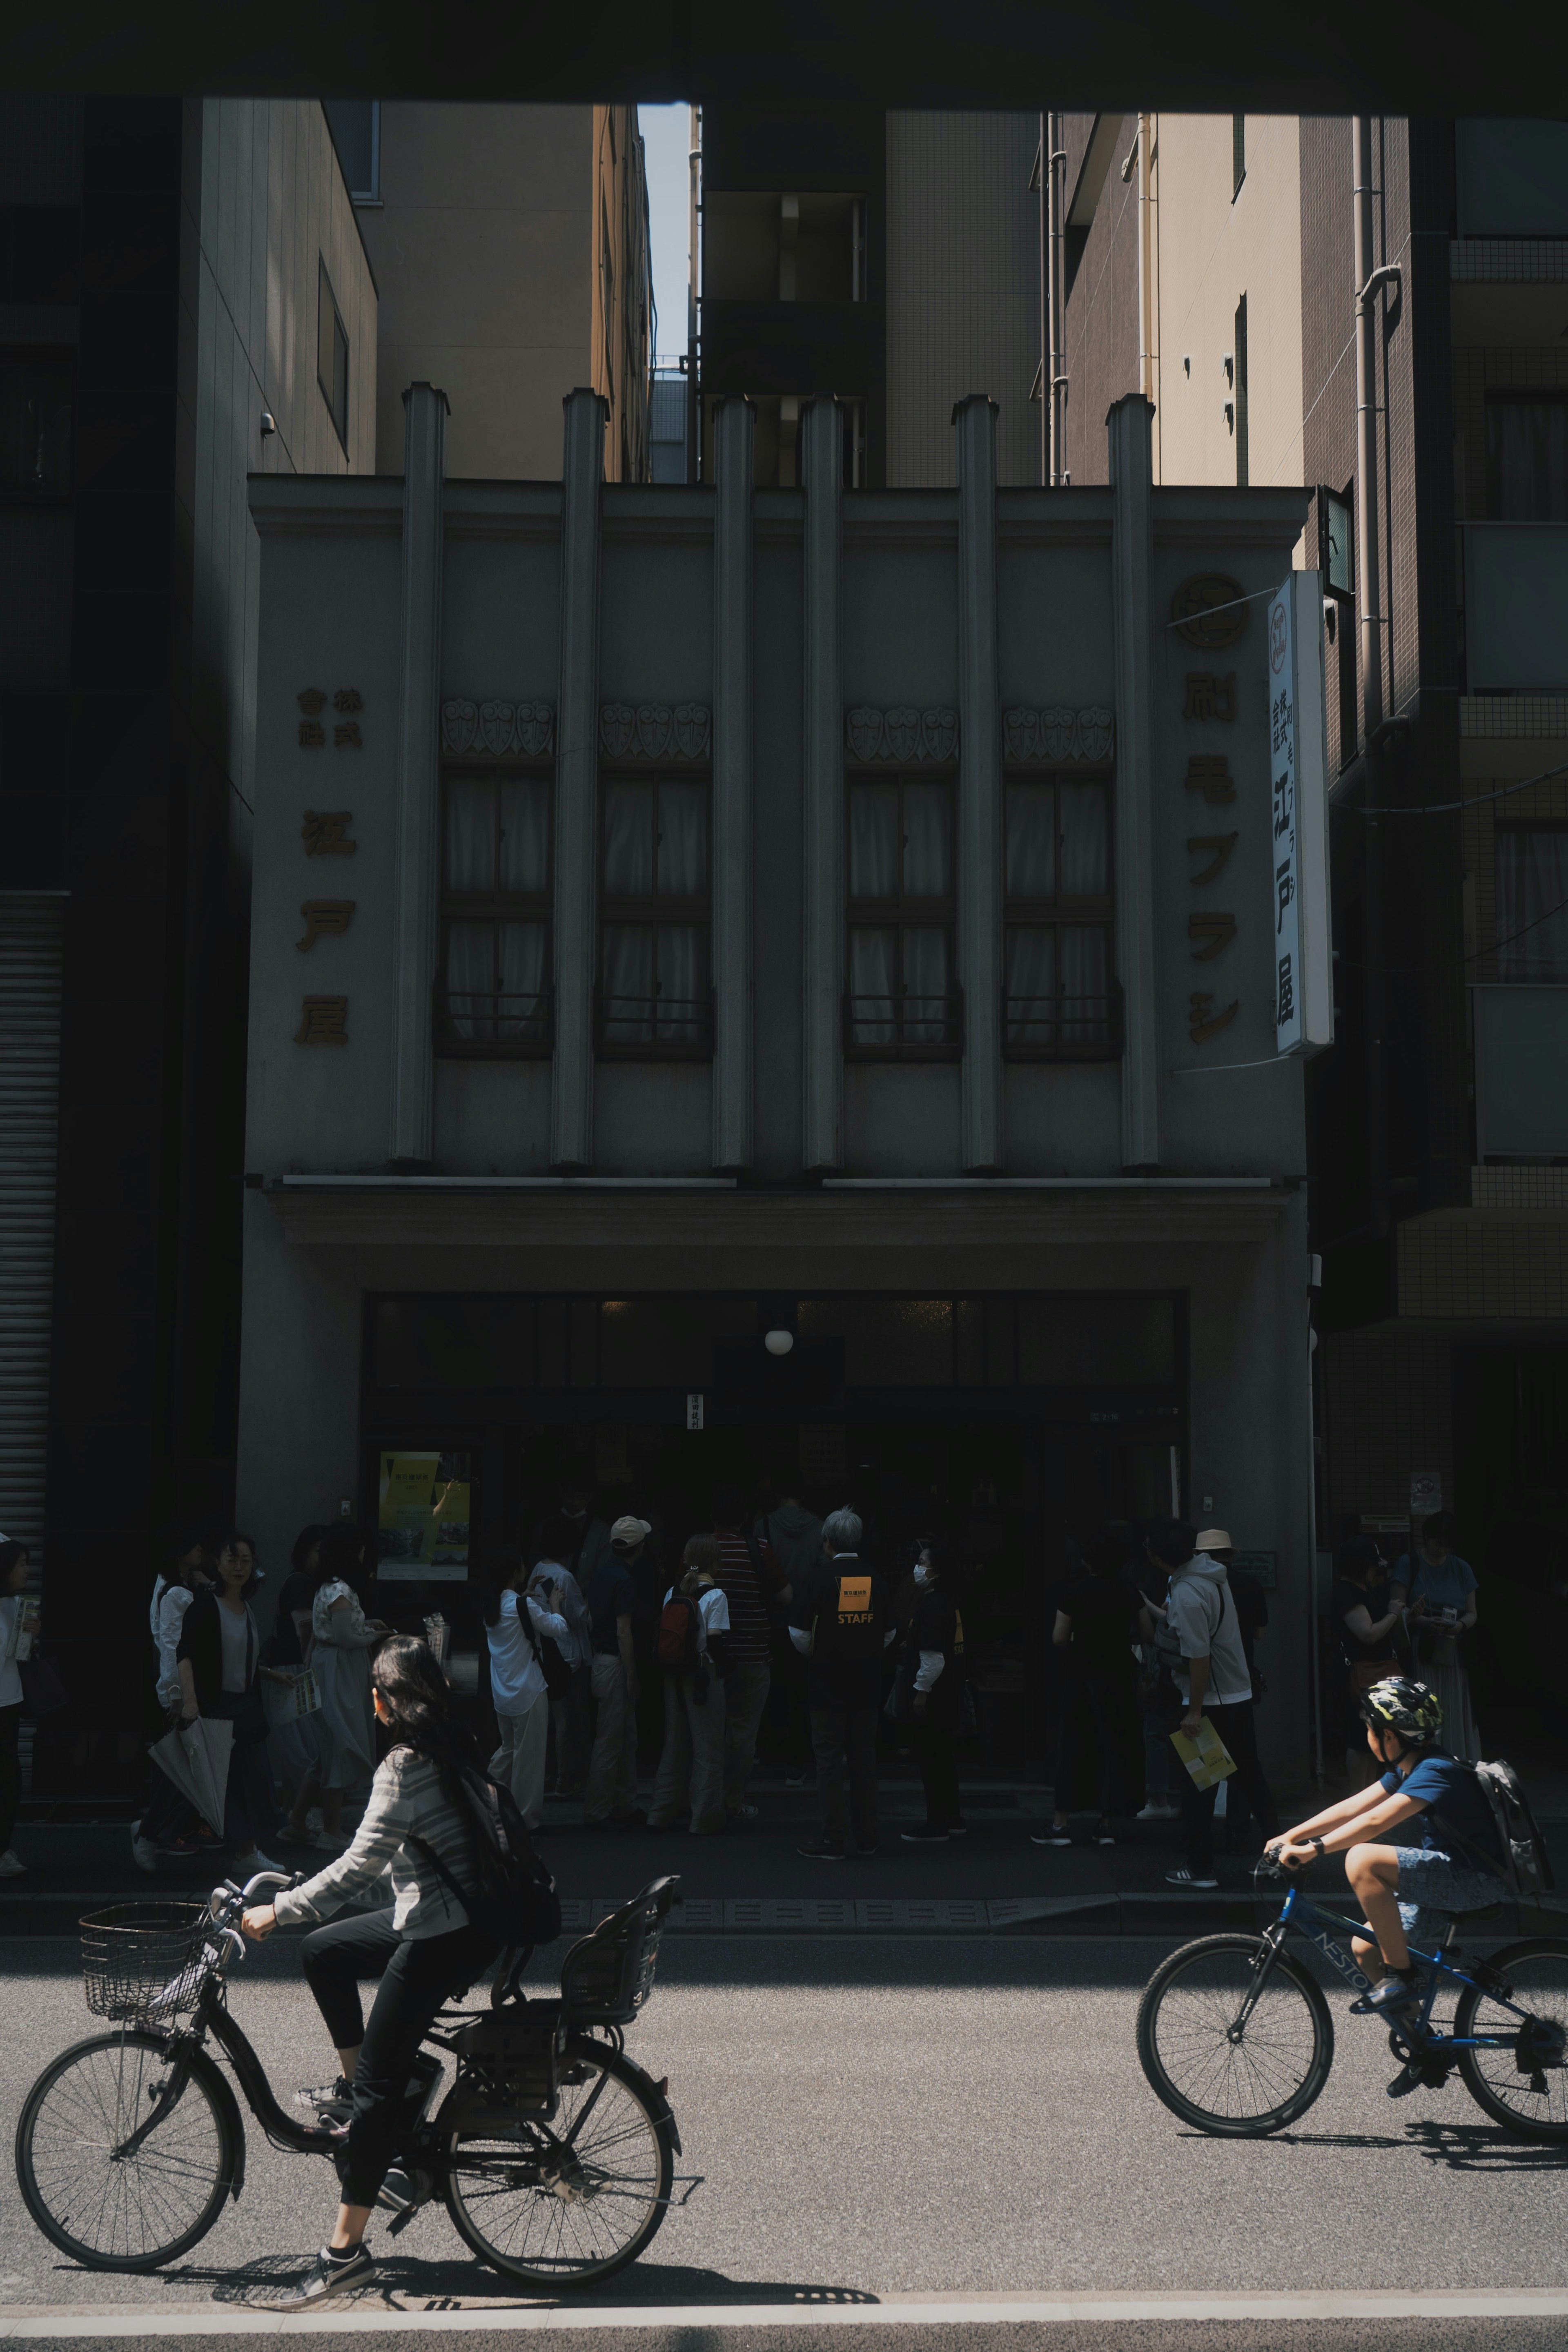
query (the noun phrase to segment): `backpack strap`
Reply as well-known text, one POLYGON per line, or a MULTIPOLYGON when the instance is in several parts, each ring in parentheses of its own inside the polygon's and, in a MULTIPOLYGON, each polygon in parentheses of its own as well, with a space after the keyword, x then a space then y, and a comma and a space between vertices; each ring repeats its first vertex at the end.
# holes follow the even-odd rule
POLYGON ((406 1832, 404 1844, 416 1848, 434 1869, 448 1891, 461 1905, 468 1911, 477 1890, 465 1891, 447 1866, 426 1841, 413 1832, 406 1832))

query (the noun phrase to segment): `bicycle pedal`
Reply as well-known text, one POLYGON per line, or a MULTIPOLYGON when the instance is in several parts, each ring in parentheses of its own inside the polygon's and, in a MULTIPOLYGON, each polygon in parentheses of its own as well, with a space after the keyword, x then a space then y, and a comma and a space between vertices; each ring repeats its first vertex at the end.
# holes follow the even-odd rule
POLYGON ((400 2221, 406 2220, 433 2196, 434 2177, 420 2168, 395 2166, 389 2168, 376 2200, 378 2208, 395 2214, 400 2221))

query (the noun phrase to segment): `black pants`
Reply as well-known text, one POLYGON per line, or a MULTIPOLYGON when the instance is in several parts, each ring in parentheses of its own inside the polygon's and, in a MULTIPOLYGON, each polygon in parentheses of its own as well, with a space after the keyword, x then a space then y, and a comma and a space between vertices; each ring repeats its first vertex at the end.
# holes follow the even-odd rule
MULTIPOLYGON (((1279 1830, 1278 1815, 1257 1754, 1252 1702, 1208 1706, 1204 1710, 1236 1763, 1237 1772, 1228 1779, 1227 1822, 1233 1802, 1253 1814, 1267 1840, 1279 1830)), ((1194 1875, 1213 1875, 1215 1787, 1199 1791, 1184 1767, 1177 1768, 1188 1866, 1194 1875)))
POLYGON ((301 1948, 303 1969, 335 2048, 359 2047, 342 2185, 344 2203, 373 2205, 408 2117, 407 2095, 421 2041, 440 2007, 473 1983, 494 1960, 499 1946, 470 1925, 443 1935, 420 1938, 399 1937, 391 1908, 320 1927, 306 1937, 301 1948), (380 1979, 368 2025, 363 2021, 359 1988, 362 1980, 380 1979))
POLYGON ((947 1707, 940 1713, 932 1712, 929 1701, 927 1712, 910 1720, 911 1742, 920 1771, 926 1801, 928 1824, 946 1829, 961 1817, 952 1708, 947 1707))
POLYGON ((811 1730, 824 1812, 823 1837, 826 1843, 847 1846, 852 1843, 866 1849, 877 1843, 877 1734, 880 1707, 879 1684, 872 1682, 835 1691, 816 1686, 810 1694, 811 1730))
POLYGON ((0 1853, 5 1853, 11 1846, 20 1796, 20 1771, 18 1746, 23 1704, 18 1703, 0 1708, 0 1853))
POLYGON ((1056 1810, 1063 1814, 1082 1810, 1092 1801, 1102 1819, 1133 1811, 1134 1774, 1142 1748, 1134 1674, 1095 1674, 1077 1665, 1070 1669, 1062 1691, 1054 1794, 1056 1810))

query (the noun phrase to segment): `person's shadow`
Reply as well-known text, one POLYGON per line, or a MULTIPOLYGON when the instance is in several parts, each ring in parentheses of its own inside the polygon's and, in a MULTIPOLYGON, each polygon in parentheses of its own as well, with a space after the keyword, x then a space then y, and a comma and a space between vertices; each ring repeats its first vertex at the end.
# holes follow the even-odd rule
MULTIPOLYGON (((381 2252, 374 2279, 342 2302, 372 2310, 379 2305, 411 2311, 551 2307, 608 2309, 704 2305, 768 2305, 817 2307, 876 2305, 879 2296, 853 2287, 819 2282, 738 2280, 712 2268, 642 2262, 600 2284, 532 2288, 491 2271, 473 2258, 453 2254, 426 2260, 381 2252)), ((185 2288, 208 2287, 214 2303, 267 2308, 306 2273, 299 2256, 266 2256, 224 2271, 191 2263, 157 2274, 185 2288)))

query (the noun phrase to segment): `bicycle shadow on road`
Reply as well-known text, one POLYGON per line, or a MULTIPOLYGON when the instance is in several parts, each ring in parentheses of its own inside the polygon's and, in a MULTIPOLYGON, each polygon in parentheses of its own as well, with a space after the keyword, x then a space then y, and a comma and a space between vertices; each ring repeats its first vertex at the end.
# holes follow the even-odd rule
MULTIPOLYGON (((601 2286, 530 2293, 487 2272, 470 2258, 425 2259, 379 2254, 374 2280, 342 2304, 370 2310, 381 2304, 405 2310, 471 2309, 479 2313, 536 2307, 603 2310, 695 2305, 768 2304, 820 2308, 879 2304, 882 2298, 869 2292, 825 2283, 736 2279, 711 2268, 649 2262, 601 2286)), ((221 2271, 190 2264, 159 2274, 185 2291, 206 2286, 214 2305, 266 2307, 300 2281, 310 2266, 297 2256, 268 2255, 221 2271)))
POLYGON ((1568 2168, 1568 2147, 1511 2140, 1500 2128, 1480 2125, 1449 2125, 1429 2119, 1413 2121, 1402 2134, 1282 2132, 1269 2136, 1275 2145, 1365 2150, 1406 2150, 1453 2170, 1492 2174, 1508 2171, 1532 2173, 1560 2172, 1568 2168))

